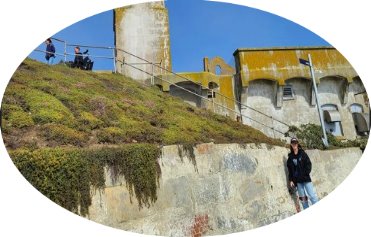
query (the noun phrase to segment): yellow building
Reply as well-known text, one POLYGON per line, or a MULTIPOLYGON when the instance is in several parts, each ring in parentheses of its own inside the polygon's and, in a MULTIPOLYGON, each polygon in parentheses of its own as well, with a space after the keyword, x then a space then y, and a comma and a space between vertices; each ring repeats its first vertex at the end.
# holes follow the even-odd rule
POLYGON ((269 136, 282 138, 289 126, 298 126, 309 123, 320 124, 309 67, 299 63, 299 59, 307 59, 310 53, 313 62, 316 82, 318 88, 320 105, 325 119, 325 129, 337 137, 350 139, 368 134, 369 128, 369 107, 367 94, 360 78, 348 61, 334 47, 293 47, 291 48, 265 48, 237 49, 234 53, 236 68, 229 66, 219 57, 211 59, 204 58, 204 71, 202 72, 164 74, 156 80, 156 84, 164 91, 181 98, 192 105, 210 109, 217 113, 228 116, 260 130, 269 136))
POLYGON ((244 48, 238 49, 234 52, 239 91, 237 99, 247 107, 240 108, 244 123, 258 128, 271 136, 279 136, 270 127, 274 127, 283 133, 287 129, 287 125, 293 125, 298 126, 309 123, 320 124, 315 101, 315 97, 309 67, 299 63, 299 59, 307 60, 310 53, 313 62, 314 72, 319 94, 319 100, 325 120, 325 129, 336 136, 353 139, 358 135, 365 135, 369 129, 369 106, 365 88, 357 73, 339 51, 332 47, 292 47, 288 48, 254 48, 248 49, 244 48), (251 118, 265 124, 265 126, 252 121, 244 118, 251 118), (263 116, 248 108, 253 108, 267 115, 263 116))
POLYGON ((233 119, 240 119, 240 113, 236 104, 235 85, 234 68, 225 63, 219 56, 212 59, 204 58, 204 72, 194 72, 170 73, 165 74, 155 79, 155 84, 162 88, 163 92, 168 92, 172 95, 177 96, 181 98, 188 103, 195 106, 209 109, 219 114, 227 116, 233 119), (216 69, 220 69, 217 73, 216 69))
POLYGON ((129 6, 115 10, 114 24, 117 72, 121 73, 134 79, 143 81, 151 79, 151 83, 195 106, 209 109, 215 112, 243 122, 256 128, 273 137, 282 137, 290 125, 298 126, 309 123, 320 124, 313 89, 310 71, 308 67, 299 63, 299 59, 307 60, 310 53, 314 66, 314 72, 319 93, 319 99, 325 120, 326 129, 336 136, 352 139, 369 133, 369 107, 367 94, 364 86, 357 73, 341 53, 332 47, 292 47, 270 48, 239 48, 233 53, 235 60, 235 68, 228 65, 219 57, 204 60, 204 72, 196 72, 173 73, 171 69, 170 40, 168 13, 163 1, 159 1, 129 6))

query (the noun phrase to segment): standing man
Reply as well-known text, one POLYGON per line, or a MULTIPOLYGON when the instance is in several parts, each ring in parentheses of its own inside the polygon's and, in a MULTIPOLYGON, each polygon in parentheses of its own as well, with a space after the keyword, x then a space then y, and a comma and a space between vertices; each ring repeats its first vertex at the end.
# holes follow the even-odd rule
POLYGON ((53 44, 51 39, 49 38, 45 41, 46 45, 46 51, 45 58, 47 62, 48 65, 53 64, 53 63, 55 56, 55 48, 53 44))
POLYGON ((303 209, 309 208, 308 196, 312 205, 316 203, 318 199, 317 195, 311 180, 310 174, 312 166, 311 162, 308 156, 299 143, 297 138, 292 138, 290 145, 290 152, 288 155, 287 166, 289 173, 289 184, 291 188, 297 187, 299 199, 301 202, 303 209))

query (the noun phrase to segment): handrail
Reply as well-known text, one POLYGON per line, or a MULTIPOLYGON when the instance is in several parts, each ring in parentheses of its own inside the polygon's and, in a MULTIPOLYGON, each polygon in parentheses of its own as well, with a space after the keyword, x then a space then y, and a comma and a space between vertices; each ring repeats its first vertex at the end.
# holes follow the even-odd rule
MULTIPOLYGON (((47 51, 43 50, 35 49, 34 51, 46 53, 52 53, 56 55, 62 56, 67 55, 74 56, 81 55, 81 56, 84 54, 72 54, 70 53, 62 54, 54 52, 47 51)), ((114 59, 114 57, 103 56, 91 55, 89 53, 89 57, 96 58, 112 59, 114 59)))
POLYGON ((85 45, 73 44, 67 44, 67 46, 78 47, 76 46, 80 47, 87 48, 104 49, 115 49, 115 47, 98 46, 85 45))
MULTIPOLYGON (((286 123, 277 119, 276 119, 272 116, 270 116, 256 109, 241 103, 241 102, 232 98, 226 96, 216 91, 215 92, 215 93, 221 96, 238 104, 244 107, 252 110, 258 113, 274 120, 288 127, 291 126, 286 123)), ((186 77, 180 75, 161 66, 155 65, 153 65, 159 68, 176 76, 191 82, 203 88, 209 89, 208 87, 204 87, 201 83, 194 82, 194 81, 186 77)), ((148 63, 153 64, 153 63, 145 59, 119 48, 116 49, 129 55, 142 60, 148 63)))
MULTIPOLYGON (((237 113, 236 111, 216 102, 191 91, 187 89, 169 81, 154 75, 152 69, 152 73, 147 72, 132 65, 137 64, 151 64, 151 65, 161 69, 163 71, 176 76, 192 83, 198 86, 202 89, 210 89, 204 86, 200 83, 194 81, 184 76, 178 74, 164 67, 162 67, 161 63, 155 63, 133 54, 125 50, 116 47, 98 46, 89 45, 67 44, 67 41, 56 38, 50 38, 56 41, 64 43, 64 54, 54 53, 56 55, 64 56, 66 62, 67 55, 71 55, 75 56, 76 54, 67 53, 67 46, 77 46, 81 47, 88 48, 104 49, 113 50, 113 56, 111 57, 106 56, 88 55, 93 58, 97 58, 108 59, 113 60, 114 68, 116 73, 116 65, 115 61, 120 62, 124 65, 128 65, 137 70, 139 70, 155 78, 168 83, 174 86, 190 93, 221 107, 241 116, 250 119, 250 120, 262 125, 282 134, 284 133, 260 122, 248 116, 241 113, 237 113), (129 55, 143 61, 147 63, 126 63, 118 59, 115 51, 119 51, 129 55)), ((288 127, 291 126, 286 123, 264 113, 256 109, 244 104, 237 100, 224 95, 217 91, 213 91, 214 93, 235 103, 245 108, 251 109, 251 110, 269 118, 273 121, 278 122, 288 127)), ((34 51, 48 53, 44 50, 35 49, 34 51)))
MULTIPOLYGON (((94 58, 109 59, 113 60, 113 66, 115 74, 116 72, 116 60, 115 47, 99 46, 87 45, 69 44, 68 44, 66 40, 64 40, 52 37, 51 39, 56 41, 61 42, 64 44, 64 54, 63 54, 65 64, 67 61, 67 56, 70 55, 77 55, 75 54, 71 54, 67 53, 67 47, 71 47, 69 46, 76 47, 92 48, 99 49, 105 49, 112 50, 112 57, 105 56, 89 55, 90 57, 94 58)), ((43 52, 40 50, 34 50, 36 51, 43 52)), ((54 54, 59 55, 61 54, 54 53, 54 54)), ((46 52, 45 50, 44 52, 46 52)))
MULTIPOLYGON (((65 44, 68 46, 72 46, 76 47, 77 46, 87 48, 91 48, 106 49, 115 49, 115 47, 105 46, 96 46, 88 45, 72 44, 65 44)), ((65 43, 67 43, 67 41, 56 38, 50 38, 53 40, 65 43)))
POLYGON ((47 53, 51 53, 56 55, 63 56, 65 55, 63 54, 62 54, 55 52, 54 53, 52 52, 43 50, 35 49, 34 51, 38 52, 47 53))
MULTIPOLYGON (((284 135, 285 135, 285 133, 267 125, 260 122, 259 121, 245 115, 240 114, 234 110, 231 109, 221 104, 211 100, 211 99, 204 97, 196 93, 178 85, 165 79, 161 78, 157 76, 153 76, 157 79, 159 79, 168 83, 191 94, 192 94, 200 98, 210 102, 221 107, 241 116, 249 119, 261 125, 269 128, 276 132, 280 133, 284 135)), ((149 75, 153 75, 152 74, 144 70, 129 64, 128 63, 127 65, 135 69, 145 73, 149 75)), ((117 60, 120 62, 124 64, 127 64, 120 60, 117 60)))
POLYGON ((63 40, 56 38, 52 37, 51 39, 57 41, 65 43, 67 41, 63 40))

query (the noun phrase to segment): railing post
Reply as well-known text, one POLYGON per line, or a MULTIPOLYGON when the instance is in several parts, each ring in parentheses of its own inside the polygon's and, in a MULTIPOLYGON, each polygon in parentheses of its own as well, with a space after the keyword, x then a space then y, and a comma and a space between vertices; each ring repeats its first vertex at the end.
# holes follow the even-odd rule
POLYGON ((152 61, 151 63, 151 74, 152 72, 151 77, 151 85, 154 85, 154 65, 152 61))
MULTIPOLYGON (((228 106, 226 104, 225 98, 223 95, 223 102, 224 106, 228 108, 228 106)), ((227 112, 225 108, 224 111, 227 115, 228 111, 227 109, 227 112)))
POLYGON ((123 56, 123 58, 121 66, 121 74, 123 74, 124 76, 125 62, 125 56, 123 56))
POLYGON ((64 41, 64 63, 66 63, 67 59, 67 43, 68 42, 64 41))
POLYGON ((270 116, 272 122, 272 126, 273 138, 275 138, 275 132, 274 125, 274 121, 273 116, 270 116))
POLYGON ((117 73, 116 62, 116 57, 115 48, 112 49, 113 55, 113 61, 114 73, 117 73))
POLYGON ((213 111, 215 114, 215 109, 214 96, 214 89, 211 89, 211 99, 213 103, 213 111))
POLYGON ((160 71, 161 77, 163 74, 163 69, 162 64, 162 60, 161 58, 160 65, 160 71))

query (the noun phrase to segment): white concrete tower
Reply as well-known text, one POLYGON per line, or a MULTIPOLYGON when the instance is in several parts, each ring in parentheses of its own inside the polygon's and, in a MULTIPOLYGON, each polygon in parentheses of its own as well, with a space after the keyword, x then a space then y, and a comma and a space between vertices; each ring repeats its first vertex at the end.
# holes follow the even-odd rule
MULTIPOLYGON (((115 45, 117 49, 122 49, 128 53, 118 50, 116 51, 117 59, 116 64, 117 68, 117 72, 121 73, 136 80, 146 80, 152 76, 146 73, 152 73, 152 64, 146 64, 144 61, 129 54, 130 53, 167 69, 171 70, 170 42, 168 12, 164 5, 164 1, 152 2, 128 6, 114 10, 114 31, 115 45)), ((166 72, 154 66, 154 75, 166 72)))

